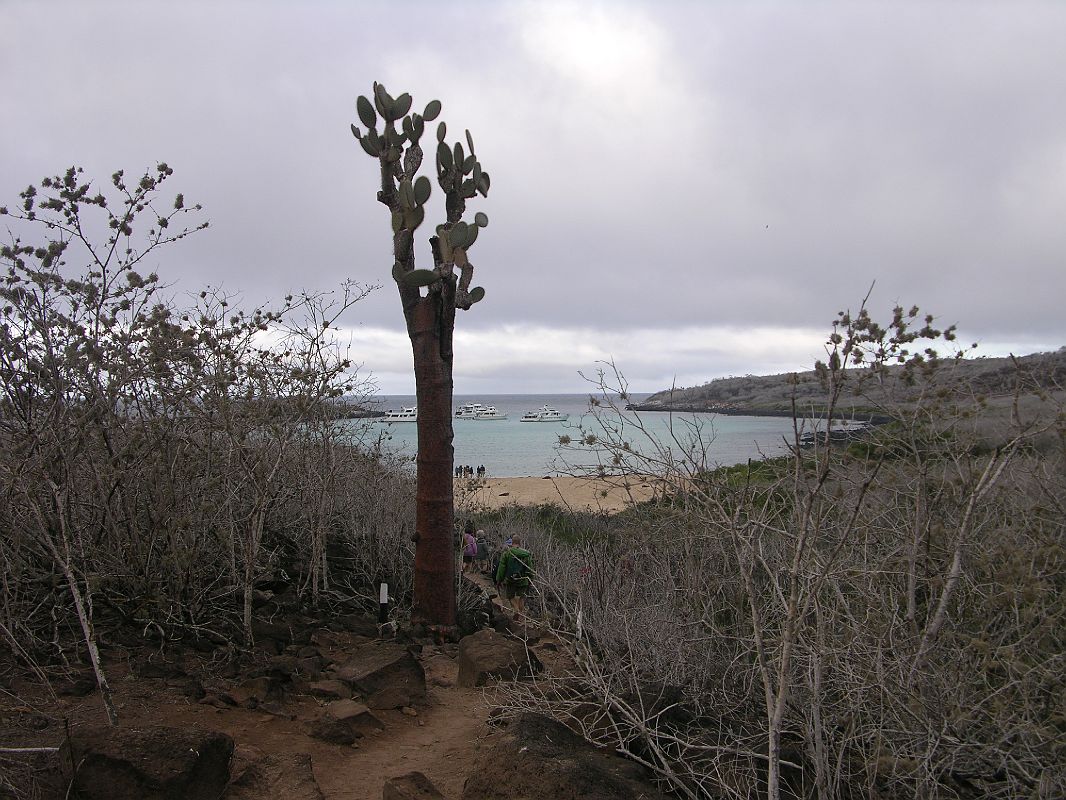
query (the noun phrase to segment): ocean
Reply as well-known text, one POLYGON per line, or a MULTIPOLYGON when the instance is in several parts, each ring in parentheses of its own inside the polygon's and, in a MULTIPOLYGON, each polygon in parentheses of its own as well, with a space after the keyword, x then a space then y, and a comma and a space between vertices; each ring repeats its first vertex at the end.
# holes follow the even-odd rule
MULTIPOLYGON (((562 474, 598 463, 596 449, 560 447, 559 436, 580 437, 579 429, 603 437, 604 429, 590 412, 589 394, 507 395, 455 395, 453 409, 468 402, 494 406, 508 417, 503 420, 454 419, 455 465, 485 466, 489 477, 517 477, 562 474), (570 417, 566 422, 519 422, 522 415, 547 405, 570 417)), ((785 452, 784 438, 791 436, 791 419, 776 417, 750 417, 707 414, 648 412, 625 412, 626 422, 611 412, 600 409, 605 421, 614 426, 621 424, 622 438, 636 450, 648 452, 653 446, 649 438, 630 422, 637 417, 651 435, 674 453, 686 445, 692 431, 698 429, 707 446, 708 466, 730 465, 785 452)), ((366 441, 381 438, 386 448, 413 460, 417 447, 416 423, 350 420, 343 423, 366 441)), ((380 396, 375 404, 383 411, 417 404, 413 395, 380 396)), ((631 402, 640 402, 646 395, 634 395, 631 402)))

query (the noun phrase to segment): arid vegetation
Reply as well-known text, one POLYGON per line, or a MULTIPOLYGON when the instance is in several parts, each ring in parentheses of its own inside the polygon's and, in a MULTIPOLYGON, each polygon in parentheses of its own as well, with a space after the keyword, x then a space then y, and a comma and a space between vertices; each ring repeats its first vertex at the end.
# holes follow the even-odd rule
POLYGON ((160 249, 202 228, 199 207, 160 194, 172 171, 164 164, 130 181, 119 171, 103 191, 72 169, 22 193, 20 208, 3 209, 14 238, 3 246, 2 322, 0 326, 0 489, 4 496, 0 558, 0 636, 24 669, 52 678, 91 661, 103 700, 114 718, 97 644, 115 627, 134 628, 148 641, 223 647, 252 644, 251 612, 258 587, 285 586, 305 603, 377 606, 377 580, 388 579, 397 600, 410 602, 414 488, 410 479, 367 443, 357 448, 333 421, 334 398, 364 389, 333 335, 338 318, 369 291, 351 284, 336 293, 289 296, 276 308, 239 309, 234 298, 207 288, 185 306, 168 297, 166 286, 146 265, 156 263, 160 249))
MULTIPOLYGON (((1058 355, 1004 362, 983 373, 962 357, 933 355, 953 338, 917 312, 900 310, 884 328, 863 312, 838 317, 822 364, 791 383, 795 428, 790 457, 715 470, 712 433, 678 418, 670 442, 649 438, 618 374, 606 373, 595 419, 562 445, 601 454, 603 479, 626 483, 654 473, 668 488, 661 498, 615 516, 579 515, 546 508, 481 512, 479 520, 495 534, 519 534, 535 553, 539 592, 532 609, 569 645, 573 668, 511 685, 509 708, 547 711, 583 735, 650 767, 667 788, 683 797, 1056 797, 1066 793, 1066 688, 1064 684, 1066 435, 1058 355), (860 440, 833 442, 823 421, 858 406, 886 421, 860 440)), ((171 170, 161 165, 133 183, 117 172, 105 196, 74 169, 23 192, 19 209, 4 209, 15 237, 3 246, 0 488, 5 496, 0 543, 0 634, 18 669, 47 682, 88 663, 110 718, 115 716, 100 648, 116 630, 136 631, 141 640, 240 651, 255 639, 252 611, 265 589, 286 589, 297 603, 342 610, 376 606, 378 580, 387 579, 406 616, 413 596, 414 484, 370 442, 354 446, 336 423, 336 398, 360 394, 360 384, 330 331, 368 289, 288 297, 276 308, 240 310, 235 299, 210 288, 181 305, 145 266, 163 247, 197 231, 199 208, 160 197, 171 170)), ((472 624, 483 598, 469 588, 453 601, 472 624)), ((458 501, 477 507, 477 481, 460 487, 458 501)))
POLYGON ((674 441, 648 441, 639 414, 624 411, 625 385, 610 374, 598 423, 570 439, 571 447, 595 446, 604 456, 604 473, 622 482, 651 473, 666 475, 673 488, 667 499, 615 517, 593 519, 515 512, 500 524, 521 532, 537 554, 545 610, 574 649, 576 668, 567 676, 514 687, 514 705, 548 710, 590 738, 649 765, 672 790, 685 797, 1057 797, 1066 792, 1066 696, 1063 631, 1066 620, 1064 522, 1064 418, 1053 380, 1016 364, 1000 398, 986 396, 954 358, 930 358, 925 343, 943 345, 946 333, 901 308, 887 329, 875 325, 865 313, 840 316, 816 375, 821 409, 833 412, 846 395, 892 420, 863 440, 843 447, 829 443, 821 417, 797 415, 793 456, 714 471, 711 436, 678 420, 674 441), (984 412, 990 403, 1013 410, 991 427, 984 412), (814 447, 798 446, 805 431, 816 432, 814 447))

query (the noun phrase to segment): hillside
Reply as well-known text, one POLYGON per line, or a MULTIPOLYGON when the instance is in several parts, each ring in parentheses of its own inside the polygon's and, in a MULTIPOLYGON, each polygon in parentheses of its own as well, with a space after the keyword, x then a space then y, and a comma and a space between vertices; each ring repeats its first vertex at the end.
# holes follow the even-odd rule
MULTIPOLYGON (((762 376, 732 377, 717 379, 697 387, 668 389, 653 394, 641 403, 632 405, 634 410, 703 412, 708 411, 725 414, 777 414, 790 413, 793 396, 801 410, 818 409, 824 404, 825 392, 815 371, 762 376)), ((972 386, 974 392, 991 398, 1008 395, 1014 390, 1017 372, 1011 358, 974 358, 945 364, 945 368, 950 367, 955 377, 972 386)), ((1038 353, 1017 358, 1017 363, 1033 388, 1056 390, 1066 385, 1066 347, 1051 353, 1038 353)), ((868 396, 849 395, 841 398, 841 409, 859 412, 875 410, 868 396)), ((898 379, 885 386, 906 399, 908 388, 898 379)), ((868 373, 862 370, 850 370, 851 378, 859 378, 868 373)), ((898 378, 900 370, 892 369, 889 374, 898 378)))

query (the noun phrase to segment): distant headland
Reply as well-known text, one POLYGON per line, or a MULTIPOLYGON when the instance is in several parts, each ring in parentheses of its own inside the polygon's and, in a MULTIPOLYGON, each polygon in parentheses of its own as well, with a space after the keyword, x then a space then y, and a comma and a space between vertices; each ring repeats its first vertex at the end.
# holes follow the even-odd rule
MULTIPOLYGON (((754 416, 791 416, 794 412, 805 415, 824 413, 825 390, 818 372, 810 371, 761 376, 750 375, 716 379, 702 385, 688 388, 676 387, 654 393, 639 403, 628 404, 631 410, 754 416)), ((973 390, 991 398, 1008 396, 1014 391, 1018 377, 1015 362, 1033 386, 1053 390, 1066 384, 1066 347, 1053 352, 1011 357, 961 359, 951 363, 952 374, 963 379, 973 390)), ((841 396, 837 407, 839 415, 875 423, 880 422, 876 404, 871 405, 869 396, 849 395, 841 396)), ((898 367, 888 369, 889 383, 884 388, 906 398, 909 387, 901 380, 893 380, 901 374, 898 367)))

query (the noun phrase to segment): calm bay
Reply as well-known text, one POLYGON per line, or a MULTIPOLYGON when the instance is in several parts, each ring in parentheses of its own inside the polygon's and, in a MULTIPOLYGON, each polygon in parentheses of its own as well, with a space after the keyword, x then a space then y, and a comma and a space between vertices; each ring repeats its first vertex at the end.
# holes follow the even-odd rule
MULTIPOLYGON (((521 477, 565 473, 597 464, 596 450, 560 448, 560 435, 578 439, 582 432, 603 436, 603 428, 591 412, 588 394, 502 395, 455 395, 453 408, 469 402, 495 406, 507 419, 486 420, 454 419, 455 465, 485 466, 490 477, 521 477), (564 422, 520 422, 522 415, 546 405, 570 417, 564 422)), ((638 417, 650 435, 676 453, 697 432, 706 446, 708 466, 724 466, 784 453, 786 438, 791 438, 792 424, 789 418, 732 416, 708 414, 649 412, 624 412, 628 421, 638 417)), ((413 461, 417 445, 416 423, 408 421, 394 422, 351 420, 344 422, 367 443, 380 439, 385 448, 413 461)), ((610 427, 621 426, 621 438, 637 450, 648 452, 652 446, 647 436, 634 425, 602 407, 596 411, 610 427)), ((375 404, 381 411, 416 405, 414 396, 397 395, 377 397, 375 404)), ((632 402, 639 402, 644 396, 633 395, 632 402)))

